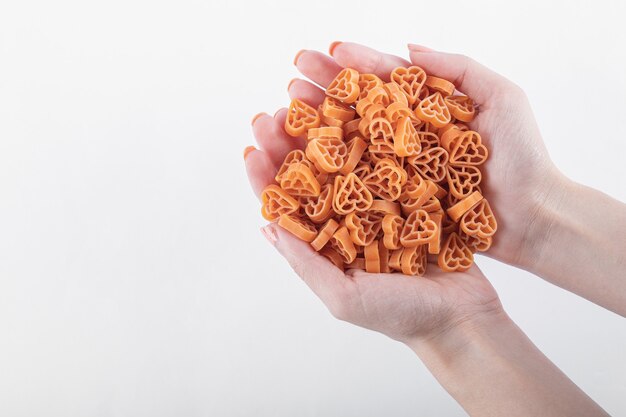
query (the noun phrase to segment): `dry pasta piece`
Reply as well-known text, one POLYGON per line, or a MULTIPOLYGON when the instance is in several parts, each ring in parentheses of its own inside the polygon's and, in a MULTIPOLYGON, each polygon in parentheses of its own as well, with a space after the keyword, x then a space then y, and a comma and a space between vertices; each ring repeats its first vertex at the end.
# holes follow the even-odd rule
POLYGON ((395 201, 400 195, 402 191, 403 177, 401 169, 395 165, 392 161, 383 159, 376 164, 374 171, 363 180, 363 182, 373 195, 379 198, 390 201, 395 201))
POLYGON ((304 152, 300 149, 296 149, 289 152, 285 157, 283 163, 279 169, 275 177, 276 182, 280 184, 283 174, 286 172, 290 165, 297 163, 303 163, 307 164, 307 166, 311 167, 311 164, 306 157, 304 152))
POLYGON ((391 270, 402 272, 401 259, 402 253, 404 248, 400 248, 402 249, 393 250, 390 252, 389 261, 388 263, 391 270))
POLYGON ((421 151, 421 142, 417 132, 410 120, 409 117, 403 117, 397 122, 397 126, 393 137, 394 149, 396 155, 406 157, 419 155, 421 151))
POLYGON ((374 199, 370 208, 369 211, 373 212, 377 212, 383 214, 383 215, 388 214, 394 214, 400 216, 401 211, 399 203, 391 201, 378 199, 374 199))
POLYGON ((400 262, 402 271, 405 275, 422 276, 425 274, 427 262, 426 245, 422 245, 418 246, 403 248, 400 262))
POLYGON ((345 264, 349 264, 356 258, 357 252, 353 242, 350 237, 349 231, 345 226, 341 226, 333 235, 329 242, 331 246, 336 252, 340 254, 345 264))
POLYGON ((359 98, 358 96, 359 102, 366 98, 370 90, 376 87, 382 87, 383 83, 381 79, 377 76, 373 74, 360 74, 358 84, 360 89, 359 98))
POLYGON ((432 76, 427 76, 425 83, 426 86, 430 88, 431 91, 435 91, 440 92, 444 96, 450 96, 455 90, 454 84, 445 79, 432 76))
MULTIPOLYGON (((373 87, 368 93, 364 101, 369 103, 382 105, 384 107, 388 107, 391 101, 386 91, 383 87, 373 87)), ((359 113, 357 108, 357 114, 364 115, 359 113)))
POLYGON ((341 127, 331 126, 321 126, 323 127, 309 129, 307 136, 308 140, 319 139, 330 139, 343 140, 343 130, 341 127))
POLYGON ((344 122, 348 122, 353 120, 355 114, 355 110, 350 107, 331 97, 326 97, 322 104, 322 114, 327 117, 330 117, 337 120, 344 122))
POLYGON ((481 238, 477 236, 470 236, 466 234, 461 230, 458 233, 460 238, 463 240, 473 253, 478 252, 482 252, 486 251, 491 247, 492 243, 492 237, 485 238, 481 238))
POLYGON ((321 190, 321 187, 313 172, 306 164, 299 162, 290 165, 286 172, 282 176, 280 184, 282 189, 293 196, 304 197, 315 197, 319 195, 321 190))
POLYGON ((332 173, 338 172, 343 167, 344 161, 348 153, 346 145, 342 140, 334 138, 321 138, 319 139, 314 139, 308 142, 305 153, 308 158, 313 161, 315 165, 321 172, 332 173))
POLYGON ((304 134, 311 128, 317 128, 320 124, 320 117, 316 109, 298 99, 293 99, 290 104, 285 123, 285 131, 291 136, 296 137, 304 134))
POLYGON ((391 270, 389 264, 390 251, 385 247, 381 239, 378 242, 378 247, 380 262, 380 272, 383 273, 387 273, 391 272, 391 270))
POLYGON ((393 132, 393 128, 387 119, 383 117, 377 117, 372 119, 368 129, 370 140, 375 152, 394 154, 393 132))
POLYGON ((333 219, 329 219, 320 229, 317 235, 313 241, 311 241, 311 246, 317 251, 319 251, 329 242, 333 235, 339 227, 339 224, 333 219))
POLYGON ((423 178, 436 182, 440 182, 446 178, 446 166, 448 163, 448 153, 442 147, 434 147, 423 152, 416 156, 408 158, 408 163, 414 167, 423 178))
POLYGON ((341 174, 345 175, 353 171, 359 162, 363 153, 367 148, 367 143, 357 135, 346 143, 347 149, 347 156, 342 167, 339 171, 341 174))
POLYGON ((382 222, 383 238, 383 242, 384 246, 388 249, 393 250, 401 248, 400 238, 402 231, 404 223, 403 218, 398 215, 388 214, 384 216, 382 222))
POLYGON ((356 257, 354 261, 349 264, 345 264, 346 269, 352 269, 365 270, 366 266, 365 259, 360 257, 356 257))
POLYGON ((404 224, 400 238, 401 243, 405 247, 413 247, 426 244, 434 237, 437 232, 437 225, 431 218, 429 214, 425 210, 419 209, 409 214, 404 224))
POLYGON ((300 198, 300 205, 304 214, 315 223, 322 223, 329 219, 334 214, 332 208, 332 202, 334 194, 333 189, 333 184, 326 184, 321 187, 320 195, 313 197, 308 197, 300 198))
POLYGON ((429 123, 438 128, 444 127, 446 125, 451 122, 451 115, 442 95, 438 92, 435 92, 421 101, 415 110, 416 116, 421 120, 429 123))
POLYGON ((320 121, 322 126, 336 127, 343 128, 344 122, 335 118, 324 115, 322 111, 322 105, 320 104, 317 109, 320 116, 320 121))
POLYGON ((261 211, 264 218, 269 221, 276 221, 282 215, 295 213, 299 207, 299 202, 277 185, 273 184, 270 184, 263 190, 261 195, 262 201, 262 207, 261 211))
POLYGON ((408 68, 400 67, 396 68, 391 72, 390 77, 392 82, 396 83, 407 98, 409 104, 413 105, 415 103, 419 100, 420 92, 425 83, 427 76, 423 69, 417 66, 412 66, 408 68))
MULTIPOLYGON (((403 214, 407 216, 411 213, 419 209, 426 209, 426 205, 432 202, 434 197, 434 201, 438 202, 434 195, 437 191, 437 187, 432 181, 424 180, 419 177, 415 177, 415 181, 421 181, 421 185, 418 185, 419 189, 424 190, 415 197, 411 197, 401 202, 401 207, 403 214)), ((436 211, 436 209, 429 208, 427 211, 436 211)))
POLYGON ((483 198, 482 194, 478 191, 474 191, 473 193, 463 199, 447 209, 447 214, 454 222, 458 222, 460 218, 483 198))
POLYGON ((461 199, 466 197, 476 190, 481 181, 482 177, 480 170, 477 167, 469 165, 462 165, 458 166, 449 164, 447 167, 446 177, 449 190, 456 198, 461 199))
POLYGON ((343 125, 344 137, 347 140, 351 139, 356 135, 360 133, 358 128, 361 120, 361 118, 356 118, 352 120, 348 122, 347 122, 343 125))
POLYGON ((397 84, 394 82, 384 83, 383 87, 387 94, 390 100, 390 103, 388 107, 394 104, 397 104, 403 107, 408 108, 409 104, 407 97, 397 84))
POLYGON ((472 252, 465 242, 461 239, 457 233, 451 233, 445 241, 438 256, 438 264, 441 269, 446 272, 462 272, 468 270, 473 263, 473 256, 472 252))
POLYGON ((379 244, 377 240, 374 240, 373 242, 365 246, 364 250, 365 266, 365 270, 370 273, 381 273, 380 263, 381 265, 379 250, 379 244))
POLYGON ((444 127, 438 132, 441 145, 446 151, 450 152, 450 146, 451 142, 458 138, 463 132, 456 124, 450 123, 444 127))
POLYGON ((344 177, 340 175, 336 176, 334 189, 333 208, 337 214, 345 215, 355 211, 363 211, 367 210, 371 207, 373 200, 372 194, 355 173, 350 173, 344 177))
POLYGON ((451 114, 454 118, 463 122, 470 122, 474 120, 476 111, 474 103, 472 99, 466 96, 462 96, 450 96, 445 98, 445 102, 450 110, 451 114))
POLYGON ((355 102, 359 96, 360 92, 359 81, 359 74, 356 70, 349 68, 344 68, 329 85, 326 91, 326 95, 336 99, 341 102, 350 104, 355 102))
POLYGON ((441 212, 430 213, 430 216, 437 226, 437 231, 434 237, 429 241, 428 246, 428 254, 439 254, 441 246, 442 230, 441 231, 442 225, 442 221, 444 214, 441 210, 441 212))
POLYGON ((402 103, 394 102, 388 106, 385 110, 385 116, 392 126, 396 126, 396 124, 401 118, 408 117, 412 124, 421 123, 416 117, 413 111, 408 107, 402 103))
POLYGON ((480 238, 485 239, 493 236, 497 230, 497 222, 495 217, 487 200, 483 198, 480 202, 475 205, 463 215, 460 222, 460 226, 464 233, 471 236, 477 236, 480 238))
POLYGON ((344 261, 342 256, 334 249, 328 245, 319 250, 319 254, 325 257, 335 265, 339 269, 344 272, 344 261))
POLYGON ((488 159, 488 150, 482 143, 480 135, 476 132, 471 130, 462 133, 450 143, 449 163, 457 165, 481 165, 488 159))
POLYGON ((345 216, 345 224, 349 231, 352 240, 356 245, 367 246, 376 239, 382 227, 382 222, 383 216, 378 213, 368 211, 366 212, 353 212, 345 216))
POLYGON ((298 217, 293 215, 288 214, 284 214, 279 217, 278 225, 288 231, 295 236, 302 240, 307 242, 311 242, 315 239, 317 235, 317 231, 314 225, 307 220, 298 217))

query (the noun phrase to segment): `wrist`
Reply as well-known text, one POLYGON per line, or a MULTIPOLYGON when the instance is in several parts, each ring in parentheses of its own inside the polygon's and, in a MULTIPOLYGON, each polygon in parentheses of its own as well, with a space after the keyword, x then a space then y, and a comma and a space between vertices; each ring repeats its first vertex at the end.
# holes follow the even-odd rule
POLYGON ((540 265, 541 259, 551 252, 550 248, 554 247, 553 239, 559 235, 559 225, 564 219, 566 200, 573 194, 576 184, 555 168, 552 168, 549 174, 544 176, 542 183, 530 197, 530 208, 528 212, 528 217, 524 233, 522 237, 520 249, 515 266, 535 273, 540 265))
POLYGON ((477 348, 477 343, 488 339, 493 332, 501 333, 506 327, 515 326, 501 306, 500 305, 491 309, 460 318, 453 322, 426 335, 414 338, 406 342, 407 346, 413 350, 428 366, 451 367, 456 360, 460 360, 477 348))

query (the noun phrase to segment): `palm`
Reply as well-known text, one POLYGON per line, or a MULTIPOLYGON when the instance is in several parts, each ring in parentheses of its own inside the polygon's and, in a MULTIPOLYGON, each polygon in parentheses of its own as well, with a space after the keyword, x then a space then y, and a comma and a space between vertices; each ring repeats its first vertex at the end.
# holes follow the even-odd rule
POLYGON ((489 254, 499 259, 514 263, 515 259, 510 257, 520 253, 528 226, 527 221, 534 199, 543 198, 542 193, 546 193, 546 180, 552 177, 548 174, 553 168, 530 109, 522 92, 516 92, 504 98, 495 97, 486 110, 480 113, 470 127, 479 132, 490 152, 490 156, 485 165, 483 185, 484 194, 491 204, 498 219, 499 225, 498 236, 489 254))
POLYGON ((476 266, 466 273, 445 273, 430 264, 426 276, 421 278, 409 277, 399 274, 371 274, 361 271, 351 271, 353 291, 356 295, 347 310, 347 317, 340 317, 361 326, 381 332, 397 340, 405 340, 431 332, 437 328, 445 327, 453 318, 466 317, 478 312, 499 306, 499 299, 494 289, 476 266))

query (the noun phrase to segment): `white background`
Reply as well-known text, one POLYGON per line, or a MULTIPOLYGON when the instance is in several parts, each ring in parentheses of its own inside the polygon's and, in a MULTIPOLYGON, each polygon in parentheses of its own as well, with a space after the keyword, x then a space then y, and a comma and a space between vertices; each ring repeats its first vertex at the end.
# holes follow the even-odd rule
MULTIPOLYGON (((552 157, 565 174, 625 201, 626 103, 626 7, 624 1, 515 1, 310 2, 120 1, 1 1, 0 12, 0 416, 371 416, 464 415, 462 411, 407 348, 384 337, 335 320, 261 236, 259 206, 246 181, 241 150, 252 141, 249 119, 261 109, 270 112, 289 103, 285 86, 296 73, 291 61, 299 48, 326 50, 331 40, 356 41, 406 56, 405 43, 412 42, 469 55, 518 82, 528 93, 552 157)), ((612 414, 626 414, 626 320, 528 274, 482 257, 477 261, 496 287, 510 315, 561 369, 612 414)))

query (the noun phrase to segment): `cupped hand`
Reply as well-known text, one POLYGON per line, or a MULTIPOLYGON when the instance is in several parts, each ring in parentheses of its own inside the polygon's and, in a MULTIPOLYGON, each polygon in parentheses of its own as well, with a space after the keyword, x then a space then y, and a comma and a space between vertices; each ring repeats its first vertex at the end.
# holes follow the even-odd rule
MULTIPOLYGON (((501 312, 502 308, 494 289, 476 266, 464 273, 445 273, 430 264, 424 277, 411 277, 400 274, 374 274, 353 270, 342 272, 329 261, 314 251, 308 243, 299 240, 275 224, 271 224, 261 229, 268 239, 287 260, 296 272, 319 297, 335 317, 384 334, 406 343, 418 339, 431 337, 440 332, 481 315, 501 312)), ((412 65, 408 61, 355 44, 342 43, 334 48, 333 58, 315 51, 302 51, 296 58, 296 66, 311 82, 296 78, 288 86, 290 98, 299 98, 315 107, 324 100, 324 92, 316 85, 326 87, 343 67, 352 67, 361 72, 373 73, 385 79, 395 67, 412 65)), ((253 131, 259 147, 246 153, 246 168, 253 189, 258 196, 266 185, 272 183, 275 175, 286 154, 292 150, 304 147, 304 140, 287 135, 283 129, 287 109, 281 109, 272 116, 262 112, 253 119, 253 131)), ((500 132, 494 107, 484 104, 487 92, 479 88, 467 91, 468 69, 460 69, 460 75, 438 72, 437 61, 441 66, 448 61, 431 59, 432 65, 420 64, 412 52, 413 59, 429 73, 453 80, 460 90, 474 97, 479 104, 481 112, 470 127, 481 131, 489 128, 493 132, 500 132)), ((506 88, 510 88, 517 101, 523 102, 523 96, 512 85, 508 87, 502 78, 497 80, 506 88)), ((499 200, 492 200, 485 188, 485 193, 496 208, 503 210, 508 207, 499 200)), ((507 168, 501 161, 491 166, 500 173, 507 168)), ((493 133, 484 138, 493 153, 493 133)), ((452 56, 452 58, 461 61, 467 58, 452 56)), ((487 189, 492 189, 490 175, 487 189)), ((486 80, 480 82, 489 85, 495 84, 486 80)))

